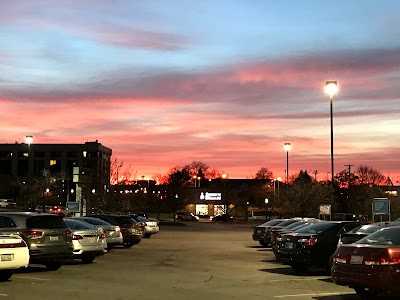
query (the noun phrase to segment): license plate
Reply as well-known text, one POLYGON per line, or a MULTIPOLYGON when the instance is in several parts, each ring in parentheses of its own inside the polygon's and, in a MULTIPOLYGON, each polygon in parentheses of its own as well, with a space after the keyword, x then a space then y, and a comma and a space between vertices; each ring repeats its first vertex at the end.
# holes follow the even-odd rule
POLYGON ((88 242, 95 242, 96 238, 94 237, 89 237, 88 240, 88 242))
POLYGON ((2 261, 13 261, 13 255, 11 254, 1 254, 0 259, 2 261))
POLYGON ((49 239, 51 241, 58 241, 59 239, 59 237, 57 236, 50 236, 49 239))
POLYGON ((363 260, 363 257, 362 256, 358 256, 352 255, 350 259, 350 264, 362 264, 363 260))
POLYGON ((284 248, 289 249, 293 249, 294 247, 294 243, 292 242, 285 242, 284 247, 284 248))

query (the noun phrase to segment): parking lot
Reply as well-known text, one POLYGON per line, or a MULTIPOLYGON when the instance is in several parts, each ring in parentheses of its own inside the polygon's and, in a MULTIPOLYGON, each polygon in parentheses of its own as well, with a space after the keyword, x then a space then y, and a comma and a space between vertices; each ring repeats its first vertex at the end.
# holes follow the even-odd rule
POLYGON ((39 265, 18 272, 7 282, 0 283, 0 297, 11 299, 97 299, 296 299, 300 300, 307 299, 333 300, 340 299, 350 300, 359 298, 351 289, 334 285, 323 270, 313 269, 298 276, 291 268, 274 262, 271 249, 261 247, 251 238, 252 230, 251 225, 243 224, 201 223, 188 223, 184 225, 162 225, 159 233, 128 249, 122 248, 115 248, 105 255, 97 258, 92 264, 83 264, 79 261, 73 261, 63 266, 60 270, 52 272, 39 265))

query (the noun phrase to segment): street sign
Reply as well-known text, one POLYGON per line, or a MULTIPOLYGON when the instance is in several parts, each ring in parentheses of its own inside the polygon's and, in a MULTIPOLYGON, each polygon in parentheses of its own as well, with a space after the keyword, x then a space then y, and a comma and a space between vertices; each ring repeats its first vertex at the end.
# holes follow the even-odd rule
POLYGON ((374 198, 373 203, 373 214, 378 215, 383 214, 381 215, 388 214, 389 214, 390 210, 390 203, 388 198, 374 198))
POLYGON ((70 212, 79 212, 80 210, 80 203, 78 202, 68 202, 67 205, 67 211, 70 212))

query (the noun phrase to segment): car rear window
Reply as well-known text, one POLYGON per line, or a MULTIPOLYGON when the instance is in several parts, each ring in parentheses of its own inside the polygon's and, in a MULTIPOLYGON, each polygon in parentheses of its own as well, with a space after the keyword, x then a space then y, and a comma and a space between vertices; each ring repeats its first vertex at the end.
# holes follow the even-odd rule
POLYGON ((121 216, 117 216, 119 217, 114 217, 118 220, 119 224, 129 224, 133 225, 137 223, 135 220, 129 217, 121 216))
POLYGON ((94 225, 111 225, 111 224, 103 220, 96 218, 80 218, 84 221, 94 225))
POLYGON ((26 220, 26 224, 28 228, 47 229, 68 228, 62 217, 56 215, 52 216, 41 215, 39 216, 34 216, 30 217, 26 220))
POLYGON ((380 229, 381 227, 374 225, 365 225, 363 226, 354 232, 363 233, 368 233, 366 234, 372 233, 380 229))
POLYGON ((384 229, 376 231, 377 232, 372 233, 356 242, 356 244, 382 245, 396 245, 396 246, 400 245, 400 228, 387 228, 389 229, 384 229))
POLYGON ((311 234, 320 233, 336 225, 334 224, 336 223, 328 223, 323 222, 319 223, 311 224, 309 225, 304 227, 297 230, 296 229, 296 233, 306 233, 311 234))
POLYGON ((274 219, 276 220, 271 220, 262 224, 261 226, 274 226, 286 220, 278 219, 274 219))
POLYGON ((79 221, 70 219, 66 219, 65 221, 69 228, 73 230, 86 229, 92 229, 95 228, 91 225, 84 222, 79 221))

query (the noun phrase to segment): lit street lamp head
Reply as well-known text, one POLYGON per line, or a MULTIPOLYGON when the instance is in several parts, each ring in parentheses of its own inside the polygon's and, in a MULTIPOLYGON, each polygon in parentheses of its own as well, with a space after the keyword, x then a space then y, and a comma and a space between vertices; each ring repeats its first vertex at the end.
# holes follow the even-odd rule
POLYGON ((327 81, 325 84, 325 92, 332 97, 333 95, 337 93, 338 89, 338 86, 337 81, 327 81))
POLYGON ((288 151, 291 150, 291 146, 290 143, 285 143, 284 146, 284 150, 288 151))
POLYGON ((25 138, 25 142, 29 145, 33 142, 33 136, 26 136, 25 138))

